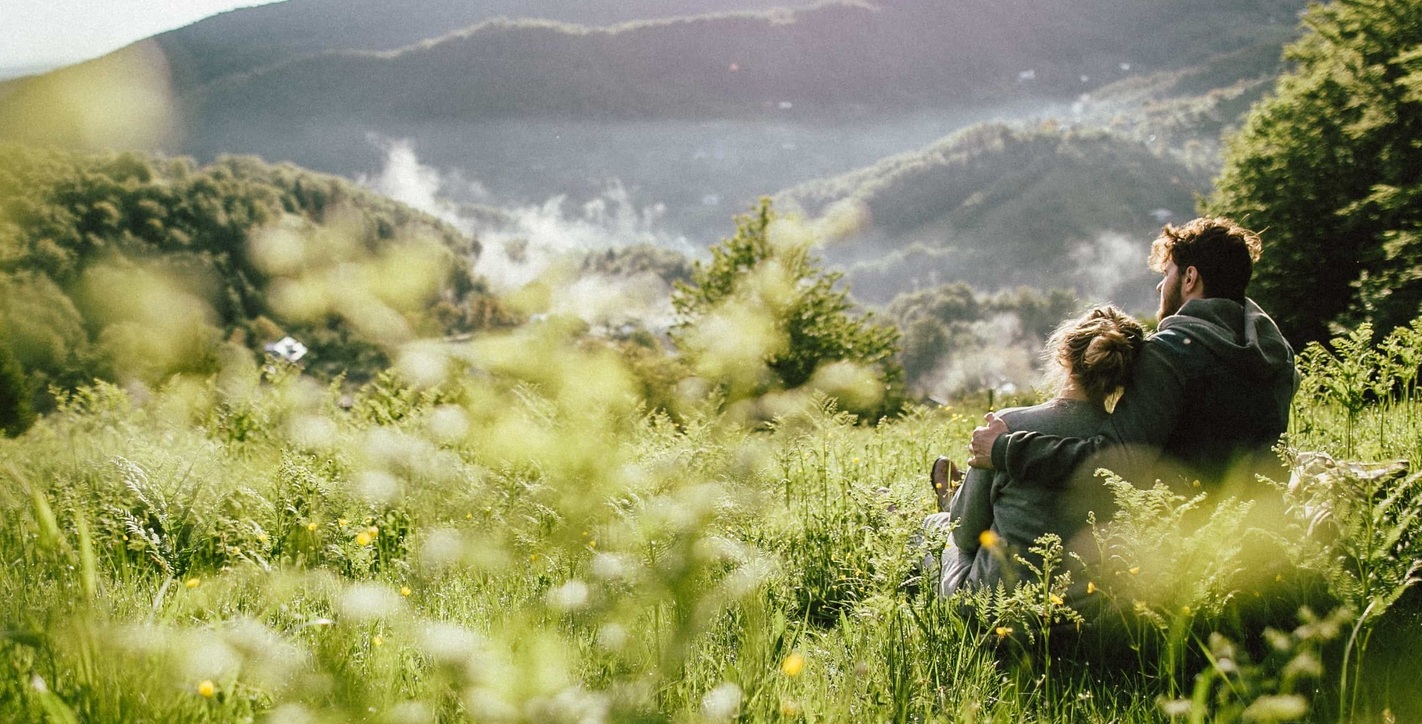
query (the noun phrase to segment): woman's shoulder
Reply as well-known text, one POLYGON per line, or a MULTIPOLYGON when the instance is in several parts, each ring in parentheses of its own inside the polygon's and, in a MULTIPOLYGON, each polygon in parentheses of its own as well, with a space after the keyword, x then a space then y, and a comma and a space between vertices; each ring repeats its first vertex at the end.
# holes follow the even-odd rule
POLYGON ((1084 401, 1055 398, 1030 407, 1008 408, 999 413, 1011 430, 1033 430, 1058 434, 1073 434, 1076 428, 1094 429, 1109 416, 1101 405, 1084 401), (1058 432, 1059 428, 1067 428, 1058 432))

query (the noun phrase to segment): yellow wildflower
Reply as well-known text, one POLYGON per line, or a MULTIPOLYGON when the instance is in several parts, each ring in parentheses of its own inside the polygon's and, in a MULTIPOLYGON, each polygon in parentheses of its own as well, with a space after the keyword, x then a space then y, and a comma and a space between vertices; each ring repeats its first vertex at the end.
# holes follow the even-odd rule
POLYGON ((312 521, 307 524, 307 530, 313 532, 317 530, 318 526, 317 522, 312 521))
POLYGON ((1049 599, 1052 604, 1059 606, 1064 605, 1064 600, 1059 595, 1055 594, 1050 594, 1049 599))
POLYGON ((197 685, 196 690, 199 695, 205 698, 212 698, 215 694, 216 691, 214 683, 210 680, 204 680, 197 685))
POLYGON ((358 545, 363 546, 369 545, 372 539, 369 533, 365 531, 361 531, 355 538, 355 541, 358 545))
POLYGON ((1094 594, 1097 589, 1094 582, 1088 582, 1086 590, 1087 594, 1094 594))
POLYGON ((1012 627, 1004 626, 1000 626, 995 629, 995 632, 999 638, 1004 638, 1013 633, 1014 629, 1012 627))
POLYGON ((400 594, 405 597, 409 597, 413 591, 407 586, 402 586, 400 590, 400 594))
POLYGON ((1001 543, 1001 537, 994 531, 989 529, 983 531, 979 536, 979 541, 982 546, 989 548, 997 548, 1001 543))
POLYGON ((197 587, 201 584, 201 579, 198 577, 194 577, 186 580, 184 584, 187 589, 193 589, 197 587))
POLYGON ((785 675, 794 678, 801 674, 805 666, 805 659, 799 652, 793 652, 783 660, 781 667, 782 671, 785 675))

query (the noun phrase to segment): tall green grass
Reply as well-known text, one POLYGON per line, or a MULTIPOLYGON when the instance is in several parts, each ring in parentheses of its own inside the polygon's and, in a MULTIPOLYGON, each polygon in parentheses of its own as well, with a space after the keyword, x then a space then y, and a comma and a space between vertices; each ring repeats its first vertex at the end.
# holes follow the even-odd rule
POLYGON ((1422 476, 1398 466, 1346 462, 1415 459, 1422 439, 1415 375, 1422 337, 1414 327, 1373 345, 1360 334, 1300 355, 1304 379, 1287 445, 1295 476, 1252 503, 1112 481, 1122 514, 1095 527, 1101 562, 1081 567, 1049 539, 1035 581, 1020 589, 941 602, 923 591, 915 561, 940 541, 920 540, 921 519, 933 506, 925 471, 935 455, 962 451, 981 409, 919 410, 868 428, 818 394, 784 394, 764 424, 688 396, 675 419, 642 408, 618 358, 581 343, 577 331, 550 323, 439 350, 442 374, 411 385, 390 373, 351 394, 315 383, 290 367, 230 365, 214 379, 176 379, 156 391, 98 385, 75 392, 22 439, 0 441, 0 718, 17 721, 1182 721, 1405 720, 1422 712, 1414 692, 1417 604, 1409 593, 1422 553, 1422 476), (1078 618, 1062 597, 1070 580, 1085 584, 1120 628, 1118 655, 1095 658, 1069 646, 1078 618))

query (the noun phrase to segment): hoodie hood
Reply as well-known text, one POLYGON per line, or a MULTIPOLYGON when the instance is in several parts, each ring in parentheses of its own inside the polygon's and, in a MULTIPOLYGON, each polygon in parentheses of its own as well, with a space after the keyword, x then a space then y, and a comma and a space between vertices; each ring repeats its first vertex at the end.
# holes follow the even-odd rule
POLYGON ((1294 362, 1293 350, 1272 319, 1251 300, 1246 298, 1243 305, 1226 298, 1191 299, 1175 314, 1162 319, 1157 327, 1159 332, 1173 331, 1201 344, 1241 373, 1254 378, 1271 378, 1287 370, 1292 373, 1294 362))

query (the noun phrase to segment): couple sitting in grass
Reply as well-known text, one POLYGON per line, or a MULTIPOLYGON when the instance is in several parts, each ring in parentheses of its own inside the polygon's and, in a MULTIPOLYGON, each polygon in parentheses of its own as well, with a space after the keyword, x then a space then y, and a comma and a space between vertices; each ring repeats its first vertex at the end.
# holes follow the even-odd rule
POLYGON ((963 588, 1010 586, 1021 577, 1015 555, 1030 559, 1032 543, 1043 534, 1058 534, 1068 550, 1086 556, 1087 513, 1094 510, 1099 521, 1110 519, 1112 500, 1094 471, 1104 467, 1141 486, 1158 480, 1246 498, 1254 497, 1256 472, 1277 474, 1280 464, 1272 449, 1284 432, 1297 382, 1292 349, 1271 319, 1244 294, 1261 250, 1257 235, 1224 218, 1200 218, 1178 227, 1167 225, 1151 247, 1150 268, 1162 274, 1157 331, 1147 337, 1139 323, 1111 306, 1097 307, 1061 326, 1048 342, 1048 357, 1058 371, 1055 397, 1041 404, 988 415, 972 437, 969 473, 953 491, 958 469, 944 457, 935 462, 931 476, 942 513, 930 517, 930 525, 955 525, 940 568, 938 591, 946 595, 963 588))

